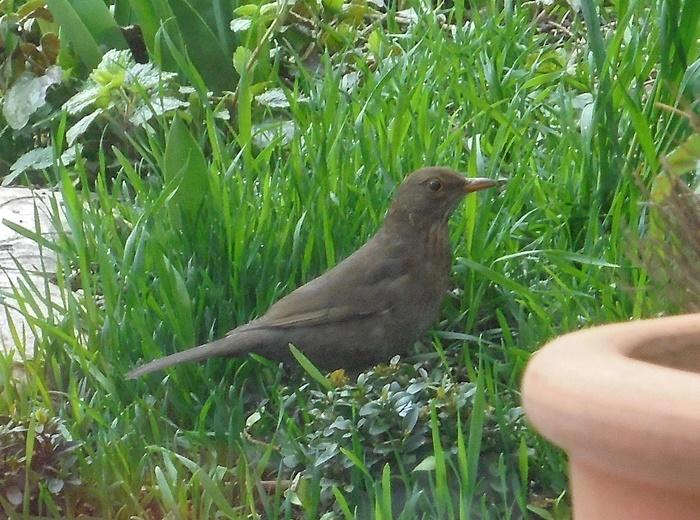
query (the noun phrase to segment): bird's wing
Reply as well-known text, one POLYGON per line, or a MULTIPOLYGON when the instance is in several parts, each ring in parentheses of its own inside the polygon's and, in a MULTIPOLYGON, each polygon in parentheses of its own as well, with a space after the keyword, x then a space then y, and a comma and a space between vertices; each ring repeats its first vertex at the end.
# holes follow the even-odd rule
POLYGON ((394 304, 390 302, 383 302, 370 309, 364 308, 360 310, 350 305, 334 305, 327 308, 305 312, 301 312, 294 311, 288 314, 274 313, 279 315, 274 317, 266 315, 264 320, 255 323, 261 327, 277 327, 282 328, 300 326, 313 326, 325 324, 342 322, 352 320, 359 320, 384 313, 389 312, 394 304))
POLYGON ((390 312, 399 298, 405 297, 404 288, 408 286, 406 282, 411 275, 410 268, 412 263, 410 259, 399 257, 394 258, 383 256, 376 258, 376 250, 365 246, 331 270, 297 289, 274 304, 264 316, 250 323, 251 328, 314 326, 365 319, 374 316, 390 312))

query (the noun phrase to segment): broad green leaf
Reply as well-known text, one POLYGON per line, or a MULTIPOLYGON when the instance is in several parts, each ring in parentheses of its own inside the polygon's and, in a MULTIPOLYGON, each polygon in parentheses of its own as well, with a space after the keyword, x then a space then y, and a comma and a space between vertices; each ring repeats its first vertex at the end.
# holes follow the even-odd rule
POLYGON ((46 3, 61 28, 62 35, 62 39, 69 42, 79 58, 88 69, 94 69, 99 64, 102 54, 95 39, 90 32, 81 18, 71 4, 66 0, 46 0, 46 3))
POLYGON ((343 0, 322 0, 323 5, 325 9, 332 13, 336 14, 341 12, 343 7, 343 0))
POLYGON ((700 59, 698 59, 687 68, 681 83, 680 91, 684 96, 700 98, 700 59))
POLYGON ((168 135, 166 143, 164 171, 165 181, 169 182, 181 175, 178 189, 170 202, 181 208, 183 212, 193 218, 198 210, 208 189, 208 166, 200 146, 192 136, 182 120, 177 116, 173 122, 168 135))
POLYGON ((71 4, 98 45, 102 46, 106 49, 129 49, 128 45, 122 34, 121 30, 115 20, 105 2, 97 0, 71 0, 71 4))
POLYGON ((238 16, 243 17, 254 18, 259 14, 260 8, 258 5, 252 4, 244 4, 239 7, 235 8, 233 12, 238 16))
POLYGON ((669 174, 680 175, 697 169, 700 161, 700 134, 694 134, 666 156, 663 160, 664 167, 669 174))
MULTIPOLYGON (((165 70, 176 70, 177 67, 174 59, 167 49, 160 46, 157 35, 162 25, 168 20, 173 20, 173 14, 166 0, 130 0, 131 6, 137 22, 142 31, 143 37, 151 58, 158 66, 165 70)), ((167 26, 175 27, 175 23, 167 26)))
POLYGON ((231 57, 221 46, 217 36, 207 24, 198 11, 192 7, 191 3, 186 0, 171 0, 170 4, 181 32, 189 58, 202 76, 209 87, 219 91, 226 90, 234 90, 238 82, 237 76, 231 64, 231 57))
POLYGON ((234 53, 233 58, 233 64, 237 72, 241 75, 245 74, 246 69, 250 60, 252 56, 252 52, 247 48, 243 46, 239 46, 234 53))
POLYGON ((23 128, 28 122, 30 117, 46 103, 46 95, 49 87, 62 81, 62 72, 59 66, 52 66, 47 69, 45 75, 37 76, 29 72, 25 72, 16 80, 5 94, 2 106, 2 111, 8 124, 15 130, 23 128))
POLYGON ((102 55, 101 46, 105 49, 126 49, 128 46, 119 28, 104 2, 97 0, 47 0, 47 5, 61 28, 62 39, 66 39, 89 70, 97 66, 102 55))

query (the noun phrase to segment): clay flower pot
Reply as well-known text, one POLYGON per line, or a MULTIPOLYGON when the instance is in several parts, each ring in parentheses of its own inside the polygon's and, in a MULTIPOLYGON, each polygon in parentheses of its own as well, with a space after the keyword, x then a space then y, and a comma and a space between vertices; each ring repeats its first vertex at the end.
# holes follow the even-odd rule
POLYGON ((527 368, 523 383, 523 398, 526 415, 538 431, 569 454, 570 480, 575 520, 691 520, 700 520, 700 314, 680 316, 597 327, 563 336, 547 345, 534 355, 527 368))

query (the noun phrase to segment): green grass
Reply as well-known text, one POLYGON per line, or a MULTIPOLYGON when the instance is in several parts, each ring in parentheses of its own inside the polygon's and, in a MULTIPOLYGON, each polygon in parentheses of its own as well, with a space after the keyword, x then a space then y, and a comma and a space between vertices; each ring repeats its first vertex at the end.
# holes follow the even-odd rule
MULTIPOLYGON (((320 79, 309 74, 299 80, 298 89, 311 93, 307 102, 293 101, 289 113, 297 128, 292 141, 255 149, 246 125, 239 130, 217 121, 209 108, 185 124, 162 120, 150 136, 123 131, 124 148, 101 147, 95 174, 90 163, 53 170, 64 198, 65 220, 57 220, 59 238, 47 245, 59 254, 58 282, 63 298, 39 309, 40 291, 21 283, 14 293, 40 337, 33 359, 25 361, 26 384, 12 379, 10 358, 0 359, 0 414, 27 417, 40 406, 63 419, 68 436, 81 442, 76 471, 87 486, 78 486, 69 502, 94 504, 94 516, 111 519, 173 511, 176 518, 318 518, 331 507, 339 518, 568 518, 564 456, 533 433, 518 415, 519 380, 530 353, 557 334, 593 324, 642 317, 663 303, 647 293, 647 275, 631 261, 631 241, 645 226, 643 186, 658 172, 659 157, 689 132, 683 120, 654 106, 657 101, 675 106, 684 66, 677 65, 679 44, 695 58, 694 41, 670 44, 665 3, 621 2, 606 11, 604 23, 614 16, 618 24, 600 28, 594 2, 582 1, 584 16, 573 18, 572 38, 560 44, 538 31, 531 7, 498 8, 493 1, 466 13, 474 24, 452 36, 428 15, 401 40, 403 52, 373 68, 360 61, 363 82, 349 94, 339 88, 341 76, 327 69, 320 79), (266 492, 260 482, 295 477, 280 461, 278 446, 303 442, 315 392, 332 392, 316 373, 306 384, 261 360, 213 360, 203 365, 180 367, 142 381, 124 381, 123 374, 136 363, 207 341, 263 312, 273 301, 350 254, 377 228, 396 184, 412 169, 433 164, 450 166, 471 175, 509 178, 504 190, 470 197, 451 221, 455 287, 418 358, 446 379, 471 381, 475 392, 452 425, 433 406, 425 409, 430 456, 424 470, 414 472, 398 451, 376 466, 366 467, 376 448, 356 438, 335 455, 337 463, 355 462, 346 482, 323 487, 324 475, 308 466, 293 493, 285 493, 283 482, 266 492), (199 177, 198 188, 175 192, 182 174, 199 177), (595 105, 582 111, 575 106, 576 97, 590 92, 595 105), (245 426, 254 411, 262 416, 256 428, 245 426), (173 143, 204 154, 179 155, 173 143)), ((46 491, 36 509, 51 517, 55 498, 46 491)), ((250 103, 250 93, 240 92, 239 101, 250 103)), ((693 0, 681 4, 692 12, 693 0)))

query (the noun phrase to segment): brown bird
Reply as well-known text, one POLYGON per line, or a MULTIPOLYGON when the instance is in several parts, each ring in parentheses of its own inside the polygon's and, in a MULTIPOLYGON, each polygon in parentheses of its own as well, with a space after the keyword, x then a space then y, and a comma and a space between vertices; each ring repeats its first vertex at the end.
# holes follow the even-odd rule
POLYGON ((484 178, 467 178, 447 168, 432 167, 418 170, 409 175, 398 188, 383 224, 372 238, 353 254, 322 275, 295 290, 277 302, 261 317, 234 329, 221 339, 152 361, 130 371, 126 377, 130 379, 180 363, 205 360, 215 356, 238 356, 253 352, 268 358, 288 362, 291 358, 288 344, 293 344, 322 369, 364 368, 403 352, 426 331, 436 317, 448 287, 451 264, 451 253, 447 220, 466 194, 495 186, 500 182, 484 178))

